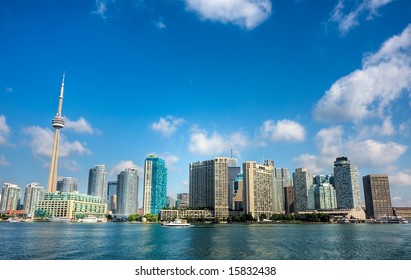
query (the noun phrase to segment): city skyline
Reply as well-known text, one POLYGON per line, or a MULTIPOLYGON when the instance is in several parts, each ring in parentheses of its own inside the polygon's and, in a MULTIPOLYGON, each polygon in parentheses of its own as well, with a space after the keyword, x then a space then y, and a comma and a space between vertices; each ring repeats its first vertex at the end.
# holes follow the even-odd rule
MULTIPOLYGON (((358 167, 359 178, 367 174, 388 174, 393 206, 411 206, 411 156, 409 146, 411 134, 410 92, 411 86, 411 26, 410 3, 404 0, 382 1, 364 1, 359 6, 350 1, 285 1, 253 0, 221 1, 216 6, 206 5, 207 1, 89 1, 30 1, 23 4, 4 0, 0 5, 0 35, 5 39, 2 47, 0 73, 0 183, 9 182, 22 188, 33 181, 46 189, 53 139, 53 128, 49 123, 55 114, 56 102, 61 84, 61 75, 65 72, 64 111, 65 128, 61 131, 58 177, 76 177, 79 192, 87 193, 88 170, 98 164, 106 165, 110 182, 126 168, 137 167, 142 187, 144 158, 153 153, 164 159, 168 170, 168 196, 188 192, 189 163, 232 154, 240 162, 274 160, 276 168, 288 168, 291 174, 295 169, 306 167, 312 174, 331 174, 335 157, 346 156, 358 167)), ((360 181, 361 200, 364 204, 363 186, 360 181)), ((143 189, 139 187, 140 203, 143 189)))

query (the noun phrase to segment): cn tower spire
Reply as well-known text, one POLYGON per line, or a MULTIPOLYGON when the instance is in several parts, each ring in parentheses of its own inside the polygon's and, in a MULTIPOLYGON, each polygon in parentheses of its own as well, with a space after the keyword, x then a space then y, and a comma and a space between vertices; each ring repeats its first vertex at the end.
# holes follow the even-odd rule
POLYGON ((58 153, 60 133, 60 129, 64 127, 65 122, 62 116, 62 106, 63 100, 64 86, 65 72, 62 77, 62 81, 60 93, 57 113, 55 117, 54 117, 52 121, 52 125, 55 129, 52 154, 48 182, 48 192, 56 192, 57 180, 58 153))

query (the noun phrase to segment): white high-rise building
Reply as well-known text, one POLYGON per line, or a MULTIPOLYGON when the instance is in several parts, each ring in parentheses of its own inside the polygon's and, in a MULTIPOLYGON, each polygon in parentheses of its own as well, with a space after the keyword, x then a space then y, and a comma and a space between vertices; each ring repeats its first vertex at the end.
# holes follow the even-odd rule
POLYGON ((309 210, 315 210, 314 199, 314 191, 313 176, 311 172, 306 168, 297 168, 293 174, 294 194, 294 212, 301 212, 309 210))
POLYGON ((338 157, 334 162, 334 176, 335 186, 337 201, 337 207, 340 209, 351 209, 355 208, 357 211, 361 211, 361 206, 359 188, 358 173, 357 166, 351 164, 347 157, 338 157))
POLYGON ((107 203, 107 185, 108 187, 107 180, 107 173, 105 165, 95 165, 93 169, 92 167, 89 171, 88 185, 88 189, 87 194, 90 195, 94 196, 98 196, 102 198, 103 203, 107 203))
POLYGON ((245 214, 251 214, 253 217, 258 219, 264 213, 268 219, 274 212, 273 197, 273 182, 274 178, 273 173, 274 165, 262 165, 258 164, 254 161, 243 162, 243 204, 245 214))
POLYGON ((23 208, 27 217, 32 218, 35 216, 35 212, 37 208, 38 204, 39 201, 43 199, 44 192, 43 187, 40 187, 38 183, 32 182, 34 183, 27 184, 25 189, 24 198, 23 208))
POLYGON ((2 190, 0 205, 0 211, 4 213, 9 211, 11 210, 15 210, 17 209, 20 195, 20 187, 17 186, 19 185, 8 183, 4 183, 2 190))
POLYGON ((138 172, 137 168, 129 168, 123 171, 118 175, 117 186, 117 207, 116 214, 125 215, 127 216, 131 214, 136 214, 138 210, 138 183, 139 179, 138 172))

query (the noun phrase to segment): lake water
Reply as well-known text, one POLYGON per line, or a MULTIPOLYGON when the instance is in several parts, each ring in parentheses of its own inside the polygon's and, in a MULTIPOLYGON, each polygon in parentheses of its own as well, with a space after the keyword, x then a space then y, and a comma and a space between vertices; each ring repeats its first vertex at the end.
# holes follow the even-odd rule
POLYGON ((1 239, 0 260, 168 260, 411 260, 411 224, 202 224, 187 228, 165 228, 157 224, 101 223, 93 224, 67 223, 0 223, 0 233, 1 239))

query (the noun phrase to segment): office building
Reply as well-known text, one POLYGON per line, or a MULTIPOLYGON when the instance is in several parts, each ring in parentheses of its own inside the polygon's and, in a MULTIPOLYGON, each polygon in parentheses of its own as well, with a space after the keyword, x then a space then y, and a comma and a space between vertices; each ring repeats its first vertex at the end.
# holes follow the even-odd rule
POLYGON ((222 157, 217 157, 210 160, 195 162, 189 164, 189 191, 190 195, 189 200, 189 207, 193 209, 211 209, 216 219, 226 219, 228 216, 228 190, 227 192, 228 184, 228 158, 222 157))
POLYGON ((313 177, 311 172, 306 168, 297 168, 293 174, 294 196, 294 212, 301 212, 313 210, 315 209, 314 200, 314 190, 313 177))
POLYGON ((284 188, 284 198, 285 212, 288 213, 294 213, 294 189, 292 185, 289 186, 284 188))
POLYGON ((170 196, 167 196, 166 201, 166 205, 167 207, 172 209, 176 207, 177 203, 177 199, 170 196))
POLYGON ((57 191, 62 192, 72 192, 77 191, 78 184, 77 183, 76 179, 75 179, 71 177, 61 177, 57 182, 57 191))
POLYGON ((337 201, 337 207, 340 209, 351 209, 355 208, 358 212, 361 210, 360 198, 358 177, 358 173, 357 166, 350 163, 347 157, 338 157, 334 162, 334 179, 337 201))
POLYGON ((244 191, 243 184, 243 174, 241 173, 239 174, 238 174, 234 181, 234 193, 232 201, 232 209, 236 211, 244 211, 243 198, 243 189, 244 191))
POLYGON ((229 198, 228 204, 230 209, 235 209, 231 207, 233 206, 233 198, 235 190, 234 189, 235 180, 237 176, 241 171, 241 169, 238 165, 238 162, 236 158, 229 158, 228 161, 228 200, 229 198))
POLYGON ((107 181, 107 173, 105 165, 95 165, 94 168, 89 169, 88 186, 87 195, 97 196, 101 197, 103 202, 107 204, 107 186, 108 188, 107 181))
POLYGON ((393 210, 391 202, 391 198, 389 184, 388 175, 371 174, 363 177, 363 184, 366 210, 365 210, 367 217, 377 219, 384 216, 393 216, 393 210))
POLYGON ((177 193, 177 197, 176 206, 178 208, 188 208, 189 206, 189 194, 187 193, 177 193))
POLYGON ((108 183, 107 192, 107 196, 109 208, 110 209, 108 210, 115 214, 117 206, 116 208, 117 201, 116 203, 117 197, 116 198, 117 192, 117 181, 110 181, 108 183))
POLYGON ((139 179, 138 172, 137 168, 129 168, 123 171, 118 175, 117 186, 117 207, 116 214, 123 215, 127 216, 131 214, 136 214, 138 210, 138 183, 139 179))
POLYGON ((154 155, 151 155, 146 158, 144 166, 144 178, 143 201, 143 214, 159 214, 160 210, 166 206, 167 188, 167 169, 164 160, 154 155))
POLYGON ((333 182, 333 175, 316 175, 314 178, 314 194, 315 210, 327 210, 336 209, 337 205, 336 194, 335 189, 331 182, 333 182))
POLYGON ((258 219, 261 215, 265 215, 268 219, 274 212, 273 197, 274 193, 273 192, 274 181, 273 171, 274 167, 271 165, 262 165, 258 164, 254 161, 243 162, 243 199, 244 213, 253 215, 251 217, 258 219))
POLYGON ((34 218, 35 212, 37 208, 38 202, 43 199, 44 191, 43 187, 40 187, 39 184, 34 182, 27 185, 25 189, 24 196, 23 210, 24 210, 26 217, 33 218, 34 218))
POLYGON ((284 213, 285 211, 285 203, 284 190, 286 187, 290 187, 292 185, 292 181, 288 168, 274 168, 274 211, 277 213, 284 213))
POLYGON ((58 157, 60 131, 64 126, 65 122, 62 116, 63 92, 64 94, 64 83, 65 75, 63 74, 62 82, 61 87, 59 99, 58 108, 56 116, 52 119, 52 125, 55 130, 54 134, 53 145, 51 160, 48 181, 48 192, 56 192, 57 184, 58 157))
POLYGON ((5 213, 9 213, 13 210, 17 210, 19 204, 20 192, 20 187, 17 186, 19 185, 8 183, 4 183, 2 190, 1 196, 0 207, 0 212, 5 213))

